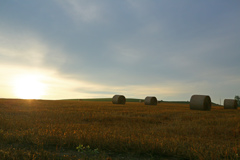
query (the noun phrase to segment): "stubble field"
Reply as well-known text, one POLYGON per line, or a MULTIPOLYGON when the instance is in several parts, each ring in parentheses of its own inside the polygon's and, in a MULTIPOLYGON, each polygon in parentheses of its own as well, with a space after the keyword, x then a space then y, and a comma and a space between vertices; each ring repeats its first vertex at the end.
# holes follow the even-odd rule
POLYGON ((189 104, 171 103, 160 103, 156 106, 146 106, 142 103, 136 102, 129 102, 124 105, 115 105, 110 102, 65 101, 24 100, 12 100, 0 99, 0 159, 39 159, 43 160, 48 159, 169 159, 173 160, 182 159, 240 159, 240 118, 240 110, 225 110, 220 106, 212 106, 212 111, 198 111, 189 109, 189 104))

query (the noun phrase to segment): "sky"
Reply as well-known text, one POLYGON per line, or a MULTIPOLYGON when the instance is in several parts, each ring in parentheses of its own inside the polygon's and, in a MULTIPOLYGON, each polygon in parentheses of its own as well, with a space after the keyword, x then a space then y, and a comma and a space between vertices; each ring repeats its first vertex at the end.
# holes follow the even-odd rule
POLYGON ((196 94, 209 95, 214 103, 223 103, 224 99, 240 95, 240 0, 203 0, 199 1, 185 0, 101 0, 17 0, 0 0, 0 98, 23 98, 46 99, 102 98, 111 97, 116 94, 121 94, 128 98, 144 98, 148 96, 156 96, 158 100, 175 101, 189 101, 192 95, 196 94))

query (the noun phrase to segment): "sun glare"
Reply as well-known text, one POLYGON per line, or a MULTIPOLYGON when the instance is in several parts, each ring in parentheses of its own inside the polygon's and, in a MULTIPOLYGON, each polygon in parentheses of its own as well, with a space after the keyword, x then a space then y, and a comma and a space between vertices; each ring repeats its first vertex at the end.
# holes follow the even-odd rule
POLYGON ((25 76, 21 76, 15 79, 14 84, 14 90, 15 94, 18 98, 27 99, 40 99, 43 94, 44 96, 45 92, 45 84, 41 82, 41 78, 40 76, 32 75, 23 75, 25 76))

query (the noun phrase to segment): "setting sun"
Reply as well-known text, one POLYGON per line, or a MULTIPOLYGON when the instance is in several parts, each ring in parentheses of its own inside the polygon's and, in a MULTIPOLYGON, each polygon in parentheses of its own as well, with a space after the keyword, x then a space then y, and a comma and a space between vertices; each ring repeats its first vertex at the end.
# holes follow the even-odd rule
POLYGON ((45 94, 45 84, 41 82, 41 80, 40 76, 32 75, 24 75, 19 77, 14 80, 14 91, 16 95, 18 98, 27 99, 37 99, 41 98, 41 96, 45 94))

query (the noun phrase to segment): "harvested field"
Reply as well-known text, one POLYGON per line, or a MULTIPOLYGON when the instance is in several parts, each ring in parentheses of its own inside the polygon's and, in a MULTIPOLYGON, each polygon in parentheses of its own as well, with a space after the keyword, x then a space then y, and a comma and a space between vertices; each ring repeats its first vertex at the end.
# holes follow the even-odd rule
POLYGON ((211 111, 207 111, 190 110, 189 104, 171 103, 160 103, 155 106, 146 106, 142 103, 134 102, 129 102, 124 105, 115 105, 110 102, 65 101, 25 100, 8 100, 0 99, 0 159, 95 159, 169 159, 173 160, 182 159, 238 159, 240 154, 240 110, 224 110, 223 107, 216 106, 212 106, 211 111), (89 149, 79 151, 75 148, 80 145, 87 146, 89 145, 89 149), (98 152, 93 151, 98 148, 98 152))

